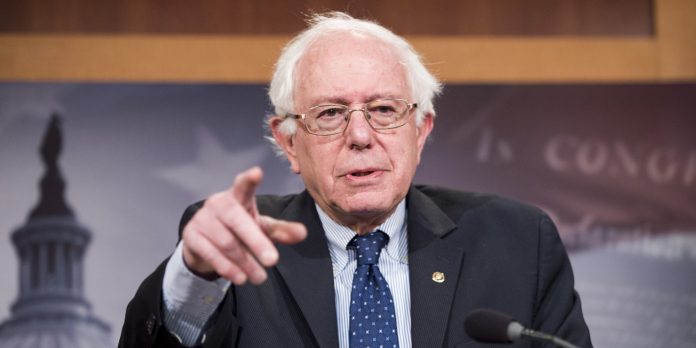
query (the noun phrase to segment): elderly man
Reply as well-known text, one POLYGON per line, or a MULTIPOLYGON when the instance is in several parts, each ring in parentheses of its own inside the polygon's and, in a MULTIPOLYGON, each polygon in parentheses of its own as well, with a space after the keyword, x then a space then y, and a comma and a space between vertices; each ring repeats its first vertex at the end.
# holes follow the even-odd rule
POLYGON ((274 143, 289 161, 291 170, 302 177, 307 191, 289 196, 255 196, 255 189, 262 179, 262 170, 254 167, 238 175, 232 187, 188 208, 181 221, 181 241, 172 256, 145 280, 127 309, 120 347, 187 346, 226 347, 431 347, 477 346, 464 332, 464 318, 473 308, 488 307, 513 314, 525 326, 556 334, 587 348, 591 345, 567 256, 551 220, 537 209, 497 197, 411 185, 425 143, 434 126, 433 98, 441 88, 407 41, 375 23, 356 19, 341 13, 314 16, 309 27, 286 46, 278 60, 269 93, 277 114, 268 120, 274 143))

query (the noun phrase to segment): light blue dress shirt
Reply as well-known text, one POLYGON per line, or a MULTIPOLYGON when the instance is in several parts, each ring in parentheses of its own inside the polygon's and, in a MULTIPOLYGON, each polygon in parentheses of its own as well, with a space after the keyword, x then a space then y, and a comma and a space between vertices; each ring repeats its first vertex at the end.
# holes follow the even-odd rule
MULTIPOLYGON (((190 272, 183 262, 182 247, 181 241, 167 264, 163 281, 164 315, 165 326, 187 346, 193 346, 206 338, 200 337, 208 320, 220 304, 230 285, 229 281, 221 278, 214 281, 208 281, 197 276, 190 272)), ((400 348, 411 348, 410 286, 409 282, 406 210, 405 199, 398 204, 394 213, 382 224, 376 228, 386 233, 391 239, 381 254, 378 265, 389 285, 394 299, 400 348)), ((346 247, 355 234, 353 230, 334 221, 317 205, 316 208, 327 237, 333 270, 339 344, 341 348, 349 348, 349 314, 351 291, 353 276, 357 266, 355 251, 346 247)))

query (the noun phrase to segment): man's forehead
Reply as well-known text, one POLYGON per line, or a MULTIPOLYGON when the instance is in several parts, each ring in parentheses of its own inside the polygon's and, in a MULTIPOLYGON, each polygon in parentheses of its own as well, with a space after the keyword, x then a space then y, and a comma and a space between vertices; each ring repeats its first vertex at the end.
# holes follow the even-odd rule
POLYGON ((389 98, 400 99, 410 99, 409 91, 405 82, 394 84, 384 84, 376 83, 369 87, 363 88, 353 88, 355 85, 350 85, 345 88, 328 89, 314 88, 314 86, 307 84, 300 88, 295 90, 296 102, 301 101, 304 107, 310 107, 323 104, 329 104, 352 105, 356 103, 362 104, 379 99, 389 98))
POLYGON ((324 103, 349 104, 359 102, 366 102, 382 98, 408 98, 404 93, 405 77, 405 71, 394 49, 385 43, 375 38, 366 36, 356 36, 351 33, 339 33, 334 36, 326 36, 314 42, 298 63, 295 73, 295 98, 301 94, 305 102, 310 106, 324 103), (330 86, 334 88, 317 88, 318 81, 322 87, 330 86))
POLYGON ((389 93, 382 93, 375 93, 369 94, 362 96, 356 96, 354 97, 342 95, 320 94, 313 96, 310 100, 311 105, 317 105, 329 103, 331 104, 350 105, 357 102, 360 103, 365 103, 376 100, 388 98, 401 99, 406 96, 401 95, 401 92, 389 93))

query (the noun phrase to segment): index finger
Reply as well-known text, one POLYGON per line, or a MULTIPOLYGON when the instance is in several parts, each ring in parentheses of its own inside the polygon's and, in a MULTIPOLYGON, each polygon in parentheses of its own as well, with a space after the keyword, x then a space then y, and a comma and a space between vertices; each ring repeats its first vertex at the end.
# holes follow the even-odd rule
POLYGON ((255 207, 255 192, 263 177, 263 172, 260 167, 255 166, 237 175, 231 188, 231 193, 236 200, 249 211, 254 211, 255 207))

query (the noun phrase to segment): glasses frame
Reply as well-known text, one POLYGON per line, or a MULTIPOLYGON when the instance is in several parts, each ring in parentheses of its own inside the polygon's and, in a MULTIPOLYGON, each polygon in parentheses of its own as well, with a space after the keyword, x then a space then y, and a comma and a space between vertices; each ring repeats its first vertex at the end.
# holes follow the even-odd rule
POLYGON ((367 105, 373 103, 381 101, 390 100, 403 102, 407 105, 407 109, 399 116, 406 120, 409 118, 403 117, 418 107, 418 103, 411 103, 404 99, 396 98, 379 98, 381 99, 376 99, 363 104, 362 108, 349 108, 349 106, 341 104, 321 104, 309 108, 307 113, 300 114, 293 114, 289 113, 284 115, 283 120, 290 118, 300 121, 305 131, 310 134, 317 136, 329 136, 343 133, 347 129, 352 117, 352 113, 356 111, 361 111, 367 122, 373 130, 377 131, 397 128, 401 127, 407 123, 406 121, 400 124, 394 126, 375 128, 375 127, 370 120, 372 116, 369 113, 367 109, 367 105), (321 107, 326 107, 329 106, 334 106, 344 108, 346 108, 346 114, 345 118, 346 122, 343 128, 331 133, 323 134, 316 133, 310 130, 307 125, 306 116, 311 110, 321 107))

